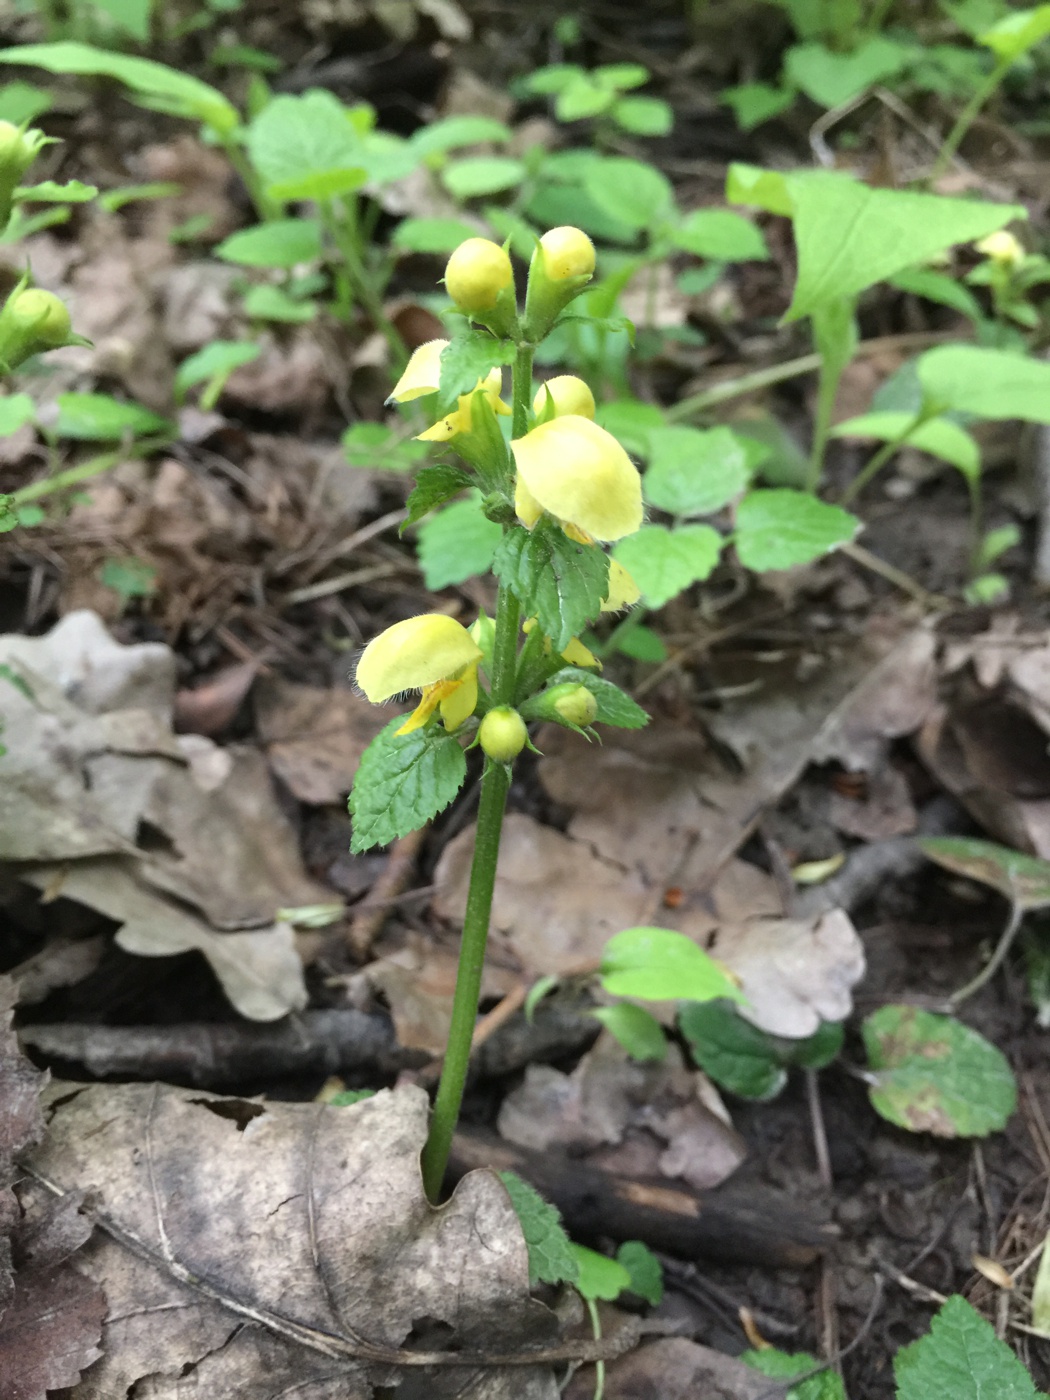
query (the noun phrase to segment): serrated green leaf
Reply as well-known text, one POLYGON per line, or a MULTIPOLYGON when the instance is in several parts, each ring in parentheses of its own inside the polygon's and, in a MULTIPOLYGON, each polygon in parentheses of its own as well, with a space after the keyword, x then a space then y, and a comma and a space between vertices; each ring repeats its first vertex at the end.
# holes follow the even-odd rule
POLYGON ((595 722, 631 729, 643 728, 650 720, 645 710, 616 685, 586 670, 569 667, 557 672, 547 683, 551 686, 569 681, 582 685, 594 695, 598 703, 598 710, 595 722))
POLYGON ((609 560, 600 548, 570 539, 555 523, 542 518, 531 531, 517 525, 505 532, 496 550, 492 568, 498 579, 517 597, 526 618, 535 617, 541 630, 550 638, 556 652, 562 652, 587 624, 597 618, 608 591, 609 560))
POLYGON ((406 252, 436 254, 450 254, 466 239, 477 236, 477 230, 463 221, 452 218, 406 218, 399 224, 391 238, 391 246, 406 252))
POLYGON ((624 157, 609 157, 587 168, 584 178, 584 189, 591 200, 609 216, 636 230, 653 227, 668 217, 674 208, 674 197, 672 185, 663 174, 648 164, 624 157))
POLYGON ((617 1251, 616 1260, 627 1271, 630 1278, 630 1291, 656 1307, 662 1300, 664 1289, 662 1268, 658 1259, 642 1241, 630 1240, 624 1242, 617 1251))
POLYGON ((942 1137, 984 1136, 1005 1126, 1016 1105, 1016 1083, 1009 1065, 1002 1053, 982 1036, 953 1017, 937 1015, 904 1005, 891 1005, 880 1008, 863 1022, 863 1036, 873 1074, 868 1093, 877 1112, 889 1121, 914 1132, 926 1131, 942 1137))
POLYGON ((889 442, 899 440, 905 432, 907 445, 951 463, 970 480, 979 477, 981 466, 980 448, 975 439, 955 422, 946 418, 933 418, 907 431, 915 421, 914 415, 905 412, 875 411, 845 421, 833 427, 831 435, 835 437, 873 438, 878 441, 889 442))
POLYGON ((667 1041, 660 1023, 650 1012, 630 1002, 618 1002, 611 1006, 595 1008, 590 1014, 604 1026, 633 1058, 641 1062, 661 1061, 666 1057, 667 1041))
POLYGON ((964 200, 908 191, 874 189, 838 172, 820 171, 787 177, 798 253, 798 275, 794 295, 785 319, 798 319, 831 302, 852 301, 867 288, 958 243, 976 240, 1026 215, 1021 206, 964 200))
POLYGON ((579 1276, 579 1266, 557 1209, 541 1197, 532 1187, 513 1172, 504 1171, 497 1174, 508 1193, 522 1229, 528 1251, 530 1287, 540 1282, 554 1284, 565 1282, 575 1284, 579 1276))
POLYGON ((745 1000, 728 970, 682 933, 654 927, 636 927, 617 934, 606 944, 599 973, 603 987, 610 995, 652 1000, 679 1000, 706 1001, 719 996, 738 1003, 745 1000))
POLYGON ((154 61, 99 49, 77 42, 68 41, 59 43, 15 46, 0 52, 0 62, 29 66, 38 66, 55 73, 110 76, 124 83, 136 93, 143 105, 179 116, 190 117, 205 123, 221 134, 230 134, 241 124, 237 111, 219 91, 198 79, 154 61))
POLYGON ((1007 1345, 997 1337, 993 1328, 962 1297, 952 1296, 947 1299, 932 1321, 929 1334, 901 1349, 893 1360, 898 1400, 1046 1400, 1037 1390, 1022 1364, 1007 1345))
POLYGON ((1009 900, 1027 911, 1050 907, 1050 862, 978 838, 944 837, 940 838, 919 838, 918 845, 925 855, 946 869, 997 889, 1009 900))
POLYGON ((589 1301, 613 1301, 631 1286, 631 1275, 621 1263, 578 1244, 570 1243, 570 1249, 577 1263, 578 1273, 575 1285, 583 1298, 589 1301))
POLYGON ((649 467, 643 479, 643 492, 648 503, 671 514, 684 517, 709 515, 721 509, 747 489, 750 475, 747 449, 731 429, 725 426, 704 430, 678 425, 651 429, 648 436, 649 467))
POLYGON ((879 35, 865 40, 847 53, 837 52, 818 42, 795 45, 788 50, 785 61, 785 74, 792 84, 821 106, 835 108, 847 102, 873 85, 900 72, 914 58, 915 48, 879 35))
POLYGON ((296 96, 284 94, 272 99, 248 126, 246 141, 251 161, 262 178, 270 196, 281 201, 330 198, 359 188, 368 178, 363 145, 344 106, 329 92, 315 89, 296 96))
POLYGON ((407 517, 402 529, 420 520, 432 510, 473 484, 469 473, 452 463, 440 463, 423 467, 419 473, 414 487, 407 500, 407 517))
POLYGON ((233 233, 214 248, 215 255, 226 261, 244 266, 286 269, 319 259, 322 251, 321 225, 313 219, 283 219, 272 221, 233 233))
POLYGON ((794 567, 811 562, 854 538, 861 526, 857 518, 839 507, 827 504, 807 493, 784 488, 753 490, 741 501, 736 514, 734 540, 738 556, 745 567, 757 572, 794 567))
MULTIPOLYGON (((756 1350, 749 1350, 742 1353, 741 1360, 768 1377, 786 1380, 810 1371, 820 1364, 814 1356, 804 1353, 789 1354, 772 1347, 756 1350)), ((842 1381, 832 1368, 821 1371, 787 1390, 782 1400, 848 1400, 842 1381)))
POLYGON ((672 530, 660 525, 645 525, 634 534, 619 542, 614 549, 614 558, 626 568, 635 580, 647 605, 656 610, 684 589, 707 578, 716 566, 723 546, 723 537, 708 525, 685 525, 672 530))
POLYGON ((917 361, 917 373, 927 402, 941 409, 955 409, 988 419, 1020 419, 1050 425, 1050 363, 1007 351, 967 345, 948 345, 925 352, 917 361))
POLYGON ((387 844, 419 828, 453 802, 466 776, 465 754, 457 739, 435 723, 400 736, 395 732, 405 721, 401 716, 391 720, 366 749, 357 770, 348 805, 353 822, 352 853, 387 844))
POLYGON ((480 331, 469 331, 464 334, 454 337, 443 350, 440 359, 439 399, 441 403, 451 403, 461 395, 472 391, 479 380, 485 377, 492 368, 510 363, 514 357, 514 347, 511 342, 496 339, 480 331))
POLYGON ((482 511, 480 493, 474 490, 469 498, 454 503, 422 523, 418 530, 417 551, 426 587, 433 592, 462 582, 471 577, 489 572, 501 540, 502 527, 488 519, 482 511))
POLYGON ((174 427, 169 421, 136 404, 124 403, 104 394, 78 393, 59 394, 57 401, 59 413, 54 431, 58 437, 84 441, 119 441, 126 436, 137 437, 155 434, 173 433, 174 427))
POLYGON ((616 100, 614 90, 595 84, 587 74, 581 73, 558 92, 554 106, 554 114, 557 120, 564 122, 573 122, 595 117, 611 109, 616 100))
POLYGON ((450 162, 441 170, 441 179, 447 190, 459 201, 498 193, 516 187, 526 178, 527 170, 523 162, 514 158, 505 156, 474 156, 450 162))
POLYGON ((732 211, 720 209, 700 209, 686 216, 672 232, 671 237, 675 245, 702 258, 723 262, 768 259, 769 253, 762 231, 749 220, 732 211))

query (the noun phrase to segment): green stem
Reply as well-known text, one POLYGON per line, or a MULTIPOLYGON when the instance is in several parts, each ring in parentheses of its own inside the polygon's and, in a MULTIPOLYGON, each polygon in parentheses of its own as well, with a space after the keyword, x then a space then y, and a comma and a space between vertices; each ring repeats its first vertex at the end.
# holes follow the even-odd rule
POLYGON ((261 221, 268 222, 279 218, 281 214, 281 207, 266 195, 256 172, 246 152, 238 142, 234 134, 221 141, 224 152, 245 186, 250 198, 261 221))
MULTIPOLYGON (((585 1299, 592 1327, 592 1333, 596 1341, 600 1340, 602 1335, 600 1317, 596 1302, 590 1298, 585 1299)), ((603 1400, 605 1381, 605 1363, 600 1360, 595 1363, 595 1385, 593 1400, 603 1400)))
MULTIPOLYGON (((438 1203, 465 1086, 478 1007, 504 811, 512 774, 508 764, 486 760, 482 781, 473 858, 448 1042, 429 1132, 421 1160, 424 1188, 431 1202, 438 1203)), ((520 609, 516 596, 501 585, 497 597, 491 683, 492 702, 505 705, 513 699, 517 674, 520 609)), ((517 437, 526 433, 531 394, 533 347, 522 343, 517 350, 513 371, 513 434, 517 437)))
POLYGON ((390 349, 395 370, 398 375, 403 371, 408 361, 408 354, 403 339, 385 312, 382 301, 362 256, 354 197, 350 196, 343 201, 341 208, 332 201, 322 207, 324 224, 333 240, 346 269, 353 290, 375 326, 385 338, 390 349))
POLYGON ((157 447, 166 446, 171 439, 165 438, 154 440, 143 440, 136 444, 131 454, 127 449, 102 454, 78 465, 20 488, 9 495, 7 501, 8 507, 21 505, 69 488, 98 475, 130 456, 140 457, 157 447))
POLYGON ((998 86, 1012 64, 1013 59, 1000 59, 967 103, 941 147, 939 154, 927 178, 928 183, 935 181, 946 171, 964 137, 984 105, 998 86))
POLYGON ((669 423, 680 422, 721 403, 820 369, 824 358, 818 353, 811 353, 804 356, 743 375, 681 400, 666 410, 665 417, 669 423))
POLYGON ((983 507, 980 476, 965 476, 969 493, 970 513, 969 531, 970 537, 968 572, 971 581, 977 576, 980 570, 980 557, 982 542, 983 518, 983 507))
POLYGON ((920 410, 896 437, 883 444, 873 455, 843 493, 840 504, 848 507, 864 488, 895 453, 901 449, 920 426, 932 416, 920 410))

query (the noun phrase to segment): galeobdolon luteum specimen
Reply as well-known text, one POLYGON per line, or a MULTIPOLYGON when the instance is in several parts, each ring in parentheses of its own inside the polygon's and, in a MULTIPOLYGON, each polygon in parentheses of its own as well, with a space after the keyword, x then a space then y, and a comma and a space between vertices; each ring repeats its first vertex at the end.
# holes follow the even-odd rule
POLYGON ((554 378, 532 395, 533 352, 589 281, 596 265, 593 244, 578 228, 553 229, 540 240, 532 258, 523 311, 519 307, 507 250, 486 239, 470 238, 452 254, 444 281, 456 308, 474 324, 450 342, 433 341, 417 349, 391 398, 398 402, 438 395, 438 417, 421 438, 447 444, 464 465, 446 462, 423 468, 409 502, 409 522, 468 487, 480 490, 484 512, 504 530, 492 566, 499 585, 495 619, 482 614, 468 627, 442 612, 407 618, 384 631, 365 648, 356 669, 357 684, 377 704, 406 692, 420 693, 412 715, 391 721, 364 754, 351 795, 355 851, 386 843, 423 824, 453 801, 466 775, 465 748, 480 745, 484 755, 476 838, 448 1047, 422 1164, 429 1198, 438 1199, 463 1092, 476 1016, 503 815, 514 760, 529 743, 528 722, 553 721, 591 738, 596 721, 638 728, 647 718, 628 696, 598 675, 600 665, 578 635, 603 612, 623 609, 638 600, 638 588, 602 547, 634 533, 642 522, 641 476, 618 441, 594 421, 595 403, 587 384, 572 376, 554 378), (503 365, 512 364, 510 407, 502 400, 503 365), (509 443, 499 420, 511 417, 509 443))

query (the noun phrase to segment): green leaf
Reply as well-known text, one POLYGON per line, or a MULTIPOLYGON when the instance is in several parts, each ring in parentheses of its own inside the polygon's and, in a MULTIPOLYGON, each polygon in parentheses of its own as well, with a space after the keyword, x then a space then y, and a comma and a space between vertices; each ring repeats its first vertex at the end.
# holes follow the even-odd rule
POLYGON ((157 572, 155 568, 146 562, 133 557, 106 559, 100 571, 99 578, 103 586, 110 588, 126 600, 133 597, 148 597, 155 591, 157 572))
POLYGON ((598 406, 596 417, 597 422, 619 440, 629 453, 644 457, 649 456, 649 437, 652 430, 662 428, 666 421, 663 411, 658 406, 629 399, 620 399, 598 406))
POLYGON ((330 1107, 348 1107, 375 1096, 376 1090, 364 1088, 363 1089, 343 1090, 336 1093, 326 1101, 330 1107))
POLYGON ((555 652, 562 652, 585 626, 599 615, 601 604, 608 592, 608 558, 600 548, 570 539, 554 522, 542 518, 531 531, 517 525, 506 531, 496 550, 492 566, 497 578, 516 595, 526 617, 535 617, 541 629, 551 639, 555 652))
POLYGON ((673 109, 661 99, 645 96, 632 96, 619 99, 611 109, 611 116, 621 128, 635 135, 654 137, 666 136, 672 131, 674 123, 673 109))
POLYGON ((698 1065, 722 1087, 742 1097, 763 1100, 775 1097, 785 1085, 787 1069, 794 1066, 815 1069, 824 1067, 840 1054, 844 1030, 839 1023, 825 1023, 810 1037, 794 1040, 773 1036, 753 1025, 730 1004, 719 1001, 684 1004, 679 1010, 679 1026, 698 1065))
POLYGON ((510 140, 513 133, 505 123, 491 117, 477 114, 459 114, 434 121, 416 131, 410 139, 410 143, 419 157, 443 154, 454 149, 487 142, 504 143, 510 140))
POLYGON ((804 492, 778 488, 751 491, 741 502, 736 513, 734 542, 740 562, 747 568, 759 572, 793 567, 811 562, 854 538, 860 528, 858 519, 839 507, 827 504, 804 492))
POLYGON ((508 1194, 522 1229, 528 1251, 530 1287, 542 1283, 556 1284, 564 1281, 575 1284, 579 1277, 579 1265, 557 1209, 545 1200, 527 1183, 511 1171, 501 1171, 498 1175, 508 1194))
POLYGON ((630 573, 638 585, 647 607, 659 608, 693 583, 705 580, 716 566, 723 546, 723 537, 708 525, 686 525, 670 530, 660 525, 643 525, 636 533, 619 542, 614 549, 614 556, 630 573))
POLYGON ((1014 62, 1050 34, 1050 4, 1043 4, 1033 8, 1009 14, 978 36, 978 42, 993 51, 1000 62, 1014 62))
POLYGON ((656 1308, 660 1303, 664 1292, 663 1271, 658 1259, 644 1243, 635 1239, 623 1242, 617 1252, 616 1261, 628 1272, 630 1279, 630 1291, 656 1308))
POLYGON ((226 261, 246 266, 287 269, 319 259, 322 251, 322 234, 319 222, 311 219, 284 219, 272 221, 232 234, 215 247, 214 254, 226 261))
POLYGON ((649 69, 640 64, 628 63, 602 65, 594 69, 590 76, 597 85, 611 91, 624 91, 641 86, 648 82, 651 76, 649 69))
POLYGON ((407 516, 402 529, 417 522, 437 506, 452 498, 471 485, 473 480, 469 473, 452 463, 439 463, 423 467, 419 473, 414 487, 407 500, 407 516))
POLYGON ((616 685, 587 670, 568 667, 559 671, 548 680, 550 686, 569 681, 582 685, 594 695, 599 704, 595 722, 630 729, 639 729, 649 723, 649 717, 645 710, 616 685))
POLYGON ((1050 363, 1007 351, 966 345, 945 345, 924 353, 917 362, 918 375, 927 402, 939 408, 954 409, 989 419, 1018 419, 1050 425, 1050 363))
POLYGON ((154 0, 92 0, 95 10, 100 12, 110 20, 115 30, 129 35, 140 43, 147 44, 150 37, 150 20, 154 0))
POLYGON ((705 1001, 719 997, 738 1002, 745 1000, 728 971, 694 942, 681 933, 656 927, 635 927, 617 934, 606 944, 599 973, 604 990, 614 996, 636 997, 645 1000, 680 1000, 705 1001))
POLYGON ((664 1060, 667 1050, 667 1041, 660 1023, 650 1012, 629 1002, 618 1002, 611 1006, 594 1009, 590 1014, 602 1024, 634 1059, 643 1062, 664 1060))
POLYGON ((138 437, 156 434, 173 434, 175 428, 171 422, 137 405, 121 402, 105 394, 79 393, 65 393, 57 396, 58 418, 54 431, 57 437, 83 441, 119 441, 127 437, 138 437))
POLYGON ((570 1243, 570 1249, 577 1264, 578 1274, 575 1285, 583 1298, 589 1301, 613 1301, 631 1286, 631 1276, 626 1267, 618 1262, 576 1243, 570 1243))
POLYGON ((351 850, 354 854, 389 843, 421 827, 453 801, 466 777, 466 759, 458 739, 434 723, 401 736, 395 732, 404 722, 403 716, 392 719, 366 749, 357 770, 348 804, 353 823, 351 850))
POLYGON ((26 424, 33 421, 36 415, 34 402, 27 393, 16 393, 0 397, 0 437, 12 434, 26 424))
POLYGON ((700 257, 723 262, 751 260, 768 260, 769 254, 762 231, 749 220, 729 210, 717 209, 700 209, 686 216, 670 235, 675 245, 700 257))
POLYGON ((538 95, 550 95, 558 93, 584 73, 584 69, 572 64, 551 64, 542 66, 526 76, 522 81, 522 87, 524 91, 538 95))
POLYGON ((564 122, 574 122, 594 117, 610 109, 616 100, 614 92, 593 82, 587 74, 581 73, 570 82, 558 93, 554 106, 554 114, 557 120, 564 122))
POLYGON ((477 230, 463 221, 452 218, 409 218, 402 221, 395 230, 391 240, 392 246, 404 252, 435 254, 450 254, 466 239, 477 236, 477 230))
POLYGON ((435 591, 460 583, 475 575, 488 573, 493 568, 493 560, 501 541, 502 527, 487 518, 482 511, 480 493, 474 490, 469 498, 456 502, 423 522, 418 531, 417 551, 426 589, 435 591))
POLYGON ((178 183, 170 181, 153 181, 123 187, 105 192, 99 196, 99 204, 107 212, 113 213, 133 202, 167 198, 180 194, 183 188, 178 183))
POLYGON ((782 172, 767 170, 744 163, 734 162, 728 167, 726 183, 726 197, 729 202, 758 208, 775 215, 791 217, 794 211, 794 201, 787 177, 782 172))
MULTIPOLYGON (((907 434, 906 441, 908 445, 955 465, 969 479, 976 479, 981 473, 980 447, 971 435, 949 418, 934 418, 922 423, 907 434)), ((872 438, 884 442, 897 441, 915 420, 914 415, 898 411, 875 411, 840 423, 832 429, 832 437, 872 438)))
POLYGON ((982 308, 976 298, 969 290, 947 274, 936 272, 927 268, 907 268, 885 280, 900 290, 949 307, 960 312, 978 325, 984 318, 982 308))
POLYGON ((0 86, 0 119, 5 120, 17 126, 32 122, 52 106, 54 99, 51 91, 20 81, 16 81, 0 86))
POLYGON ((745 491, 750 477, 747 449, 730 428, 724 426, 705 430, 678 425, 652 429, 648 436, 650 465, 643 478, 643 492, 648 503, 671 514, 684 517, 708 515, 719 510, 745 491))
POLYGON ((523 181, 527 173, 526 167, 522 161, 507 156, 473 156, 451 162, 442 169, 441 179, 449 193, 456 199, 463 200, 494 194, 516 187, 523 181))
POLYGON ((914 56, 914 48, 877 35, 865 41, 847 53, 836 52, 817 42, 795 45, 787 51, 784 68, 788 81, 819 105, 829 108, 840 106, 879 82, 900 72, 914 56))
POLYGON ((796 94, 789 88, 783 88, 760 82, 751 82, 722 90, 719 100, 732 108, 737 124, 743 131, 748 132, 764 122, 778 115, 792 105, 796 94))
POLYGON ((799 265, 794 297, 786 319, 797 319, 832 301, 854 299, 867 288, 958 243, 976 240, 1025 215, 1023 207, 964 200, 920 193, 871 188, 836 172, 820 171, 787 178, 794 209, 794 223, 799 265))
POLYGON ((441 353, 440 364, 439 402, 452 403, 461 395, 474 389, 479 379, 484 378, 494 366, 501 366, 512 362, 515 351, 512 342, 499 340, 481 332, 471 331, 453 338, 441 353))
POLYGON ((136 93, 142 105, 174 115, 192 118, 208 125, 223 136, 233 133, 241 123, 237 111, 218 90, 194 77, 150 60, 98 49, 86 44, 65 42, 10 47, 0 53, 0 62, 29 66, 38 66, 55 73, 110 76, 124 83, 136 93))
POLYGON ((258 344, 228 341, 213 341, 181 363, 176 373, 174 384, 177 398, 181 400, 189 388, 200 383, 211 382, 202 402, 206 407, 213 406, 225 382, 234 370, 257 359, 262 351, 258 344))
POLYGON ((639 662, 658 664, 666 660, 668 656, 667 648, 657 633, 640 622, 624 631, 618 630, 609 641, 615 650, 639 662))
POLYGON ((312 300, 299 300, 291 296, 281 288, 267 283, 251 286, 244 298, 243 309, 248 316, 261 320, 292 324, 303 324, 311 321, 317 316, 318 304, 312 300))
POLYGON ((73 180, 63 183, 48 180, 31 186, 19 186, 13 194, 17 203, 87 203, 98 196, 97 186, 85 184, 78 180, 73 180))
POLYGON ((941 838, 919 838, 918 845, 924 854, 947 870, 987 885, 999 891, 1011 902, 1028 911, 1050 907, 1050 861, 1027 855, 998 844, 975 838, 945 837, 941 838))
POLYGON ((926 1131, 942 1137, 983 1136, 1003 1128, 1016 1107, 1016 1085, 1010 1066, 1000 1051, 978 1033, 952 1017, 937 1015, 905 1005, 884 1006, 864 1020, 862 1031, 872 1073, 868 1093, 877 1112, 889 1121, 914 1132, 926 1131))
POLYGON ((650 165, 624 157, 610 157, 587 168, 584 178, 584 189, 593 202, 607 214, 635 230, 651 228, 666 219, 674 208, 673 189, 666 177, 650 165))
POLYGON ((990 565, 1005 553, 1019 544, 1022 538, 1020 529, 1015 523, 1009 524, 989 530, 980 542, 975 561, 976 567, 983 568, 990 565))
MULTIPOLYGON (((428 445, 405 437, 402 432, 383 423, 359 422, 350 426, 343 434, 341 442, 348 464, 354 468, 403 472, 409 470, 427 454, 428 445)), ((400 529, 405 529, 406 521, 400 529)))
MULTIPOLYGON (((770 1347, 759 1350, 750 1350, 743 1352, 740 1359, 769 1378, 787 1379, 805 1374, 821 1364, 816 1358, 806 1353, 789 1354, 770 1347)), ((842 1381, 833 1369, 828 1368, 789 1388, 782 1400, 848 1400, 842 1381)), ((777 1389, 778 1398, 782 1393, 777 1389)))
POLYGON ((353 127, 346 109, 330 92, 315 89, 300 95, 283 95, 273 98, 251 122, 246 133, 249 157, 262 178, 269 194, 276 200, 325 199, 357 189, 368 179, 362 141, 353 127))
POLYGON ((898 1400, 1043 1400, 1022 1364, 1008 1346, 996 1336, 994 1329, 962 1297, 952 1296, 947 1299, 933 1319, 929 1334, 901 1349, 893 1359, 898 1400))

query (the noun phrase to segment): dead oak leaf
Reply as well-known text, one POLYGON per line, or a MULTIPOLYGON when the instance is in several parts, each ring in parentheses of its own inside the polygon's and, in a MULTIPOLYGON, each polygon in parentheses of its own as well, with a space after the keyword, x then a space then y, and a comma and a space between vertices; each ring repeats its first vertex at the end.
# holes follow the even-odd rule
POLYGON ((270 766, 298 800, 317 805, 344 803, 365 748, 389 720, 393 712, 390 707, 376 707, 347 689, 327 689, 305 686, 275 678, 257 684, 254 698, 257 726, 270 766))
POLYGON ((82 1256, 81 1269, 104 1286, 109 1303, 100 1362, 72 1392, 73 1400, 105 1400, 133 1389, 156 1400, 176 1400, 190 1369, 197 1392, 214 1400, 275 1400, 294 1391, 297 1400, 372 1400, 375 1386, 398 1385, 403 1397, 471 1395, 481 1400, 557 1400, 554 1372, 541 1362, 565 1351, 537 1352, 537 1362, 503 1367, 494 1361, 542 1346, 555 1332, 554 1316, 529 1297, 527 1250, 503 1184, 490 1171, 469 1172, 445 1207, 432 1208, 423 1194, 418 1156, 426 1134, 428 1104, 422 1090, 384 1091, 347 1109, 318 1104, 245 1102, 160 1085, 52 1086, 49 1135, 24 1166, 58 1195, 95 1182, 101 1231, 82 1256), (412 1338, 427 1350, 402 1351, 412 1338))

